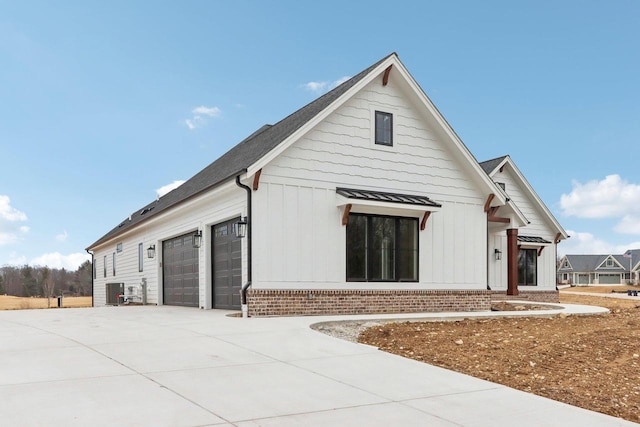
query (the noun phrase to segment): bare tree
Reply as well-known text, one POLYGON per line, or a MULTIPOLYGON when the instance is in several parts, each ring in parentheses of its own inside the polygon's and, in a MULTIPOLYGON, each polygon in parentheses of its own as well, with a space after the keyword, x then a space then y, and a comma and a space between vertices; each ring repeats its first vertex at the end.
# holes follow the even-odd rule
POLYGON ((55 287, 55 283, 48 267, 41 268, 41 285, 43 292, 47 298, 48 302, 48 308, 52 307, 51 306, 51 297, 53 296, 53 292, 55 287))

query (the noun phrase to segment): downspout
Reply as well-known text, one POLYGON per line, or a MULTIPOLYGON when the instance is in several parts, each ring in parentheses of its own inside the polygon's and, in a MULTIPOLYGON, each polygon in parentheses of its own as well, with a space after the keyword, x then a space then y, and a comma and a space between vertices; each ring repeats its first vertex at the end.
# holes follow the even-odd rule
POLYGON ((241 287, 241 297, 242 313, 243 317, 248 317, 247 291, 252 283, 252 192, 251 188, 245 185, 240 182, 240 175, 236 175, 236 185, 241 188, 245 189, 247 193, 247 252, 248 250, 247 259, 247 282, 241 287))
POLYGON ((91 307, 94 307, 94 273, 95 269, 94 262, 95 262, 94 258, 94 254, 90 250, 86 249, 86 252, 91 255, 91 264, 92 268, 91 273, 91 293, 92 291, 91 298, 91 307))

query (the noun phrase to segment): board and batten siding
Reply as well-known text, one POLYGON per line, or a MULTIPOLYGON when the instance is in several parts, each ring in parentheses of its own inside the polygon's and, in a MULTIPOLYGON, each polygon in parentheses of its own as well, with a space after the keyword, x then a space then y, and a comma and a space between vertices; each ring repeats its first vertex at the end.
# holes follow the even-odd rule
MULTIPOLYGON (((102 245, 94 250, 94 258, 97 263, 97 276, 94 282, 94 306, 102 306, 106 304, 106 283, 124 283, 126 287, 140 285, 144 277, 147 281, 147 303, 152 304, 162 304, 162 242, 171 238, 194 232, 199 229, 203 232, 202 244, 199 253, 199 306, 203 308, 212 308, 211 226, 239 216, 246 216, 246 193, 233 182, 229 182, 188 201, 165 213, 158 214, 133 230, 102 245), (117 271, 114 277, 112 273, 111 257, 118 243, 122 243, 123 251, 116 254, 117 271), (143 243, 144 271, 138 272, 138 243, 143 243), (147 258, 147 248, 154 243, 156 247, 156 257, 152 259, 147 258), (107 255, 108 268, 106 278, 103 277, 103 255, 107 255)), ((246 280, 246 239, 243 239, 243 284, 246 280)))
MULTIPOLYGON (((557 231, 547 218, 546 213, 541 212, 540 208, 528 195, 511 167, 507 165, 502 172, 496 172, 493 176, 494 181, 504 183, 506 192, 511 199, 530 223, 518 229, 519 235, 540 237, 553 243, 557 231)), ((547 245, 537 260, 538 285, 519 287, 524 290, 555 290, 556 282, 556 252, 555 245, 547 245)), ((502 290, 507 288, 506 267, 500 266, 500 272, 490 266, 490 284, 497 286, 496 289, 502 290)), ((502 264, 506 264, 506 232, 502 231, 500 236, 492 236, 495 245, 501 244, 503 255, 502 264)), ((524 242, 523 247, 528 247, 524 242)), ((490 252, 494 251, 490 246, 490 252)), ((529 246, 532 248, 537 246, 529 246)))
MULTIPOLYGON (((460 165, 451 151, 428 126, 420 111, 391 78, 388 85, 383 88, 378 80, 369 84, 262 169, 259 191, 253 192, 254 214, 254 288, 291 289, 374 288, 486 289, 486 216, 483 210, 484 200, 470 173, 460 165), (343 187, 422 195, 442 204, 442 208, 430 216, 426 230, 419 232, 419 283, 346 283, 346 227, 341 225, 342 211, 336 205, 336 187, 343 187), (393 113, 393 147, 375 145, 373 139, 375 110, 393 113)), ((420 212, 416 211, 408 215, 420 217, 420 212)))

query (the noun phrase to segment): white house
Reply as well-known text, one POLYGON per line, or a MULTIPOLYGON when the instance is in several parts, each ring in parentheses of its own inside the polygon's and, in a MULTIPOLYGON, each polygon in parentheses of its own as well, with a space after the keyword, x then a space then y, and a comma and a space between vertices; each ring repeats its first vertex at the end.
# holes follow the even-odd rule
POLYGON ((137 211, 89 247, 94 262, 94 305, 118 303, 117 293, 141 295, 141 284, 145 284, 145 303, 239 310, 242 302, 251 316, 274 315, 487 310, 493 295, 523 296, 546 300, 558 299, 555 287, 555 245, 568 236, 508 157, 479 164, 402 64, 394 52, 276 124, 262 127, 178 188, 137 211))

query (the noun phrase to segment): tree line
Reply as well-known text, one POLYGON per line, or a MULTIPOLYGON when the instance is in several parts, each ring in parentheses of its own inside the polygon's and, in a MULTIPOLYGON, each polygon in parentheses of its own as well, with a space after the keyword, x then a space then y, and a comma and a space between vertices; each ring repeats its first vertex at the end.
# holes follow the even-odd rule
POLYGON ((90 261, 85 261, 75 272, 64 269, 53 269, 46 267, 25 265, 21 266, 6 266, 0 267, 0 295, 9 295, 25 297, 49 297, 62 295, 69 296, 90 296, 92 292, 92 265, 90 261))

